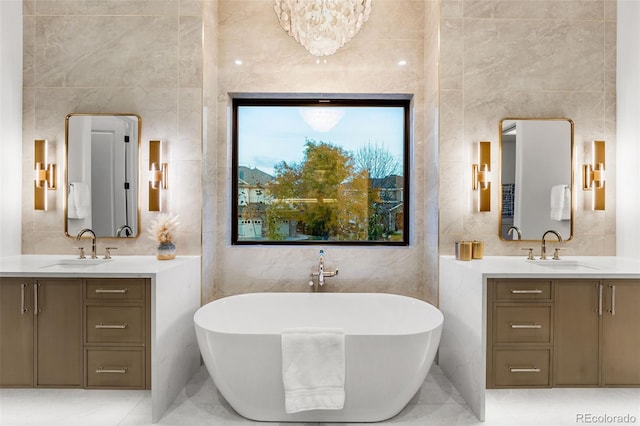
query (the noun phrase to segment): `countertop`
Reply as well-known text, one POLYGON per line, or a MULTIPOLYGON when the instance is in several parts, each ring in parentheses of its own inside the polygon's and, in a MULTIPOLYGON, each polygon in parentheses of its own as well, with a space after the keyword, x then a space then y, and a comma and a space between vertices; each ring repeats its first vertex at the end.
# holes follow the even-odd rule
POLYGON ((440 256, 441 261, 455 263, 456 266, 473 273, 481 274, 485 278, 497 278, 501 277, 508 278, 550 278, 554 277, 569 278, 640 278, 640 260, 613 256, 569 256, 563 257, 559 260, 548 259, 543 261, 537 260, 527 260, 525 256, 487 256, 482 259, 476 259, 469 261, 456 260, 454 256, 440 256))
POLYGON ((158 274, 184 265, 200 258, 199 256, 178 256, 172 260, 157 260, 155 256, 114 256, 109 260, 99 259, 97 264, 93 264, 93 259, 80 259, 75 255, 19 255, 0 258, 0 277, 105 277, 152 277, 158 274))

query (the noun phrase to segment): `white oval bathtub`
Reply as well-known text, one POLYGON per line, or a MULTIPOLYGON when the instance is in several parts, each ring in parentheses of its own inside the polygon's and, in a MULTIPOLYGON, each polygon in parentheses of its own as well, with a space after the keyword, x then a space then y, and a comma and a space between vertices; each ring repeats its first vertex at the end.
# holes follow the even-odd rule
POLYGON ((444 316, 437 308, 425 302, 405 296, 375 293, 253 293, 231 296, 214 301, 200 308, 195 314, 194 319, 198 343, 206 366, 220 392, 231 406, 243 417, 260 421, 329 422, 372 422, 385 420, 398 414, 422 385, 433 361, 439 343, 444 316), (293 327, 322 327, 343 329, 345 334, 345 397, 344 408, 340 410, 312 410, 290 414, 286 413, 282 369, 281 330, 293 327))

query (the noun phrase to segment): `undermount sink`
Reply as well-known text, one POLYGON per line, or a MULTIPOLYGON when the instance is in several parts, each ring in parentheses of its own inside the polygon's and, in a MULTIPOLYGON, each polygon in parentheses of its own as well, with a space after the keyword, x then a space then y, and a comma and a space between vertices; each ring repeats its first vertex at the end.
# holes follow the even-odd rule
POLYGON ((58 269, 69 269, 80 268, 99 265, 107 263, 112 261, 114 259, 90 259, 92 258, 82 259, 79 258, 75 259, 59 259, 56 263, 49 265, 44 266, 41 268, 58 269))
POLYGON ((598 270, 599 268, 586 264, 576 260, 570 259, 558 259, 536 260, 527 260, 526 261, 533 264, 538 266, 556 269, 577 269, 584 268, 589 269, 598 270))

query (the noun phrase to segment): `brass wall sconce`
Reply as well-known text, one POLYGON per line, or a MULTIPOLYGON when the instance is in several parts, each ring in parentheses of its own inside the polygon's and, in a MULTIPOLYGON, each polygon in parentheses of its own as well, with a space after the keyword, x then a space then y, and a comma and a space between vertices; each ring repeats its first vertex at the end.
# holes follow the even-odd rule
POLYGON ((605 141, 593 141, 592 146, 592 164, 587 164, 583 165, 583 190, 588 191, 593 190, 592 202, 593 210, 605 210, 605 141))
POLYGON ((474 191, 479 191, 478 196, 478 211, 483 212, 487 212, 491 210, 491 183, 489 180, 489 173, 491 169, 491 142, 487 141, 481 141, 478 145, 478 163, 472 165, 472 187, 474 191))
POLYGON ((159 140, 151 140, 149 143, 149 170, 152 174, 151 179, 149 182, 149 211, 161 211, 161 190, 164 190, 168 188, 168 163, 162 161, 162 142, 159 140))
POLYGON ((35 172, 34 189, 34 210, 47 210, 47 190, 54 190, 57 188, 56 183, 57 178, 56 169, 56 165, 48 163, 48 141, 43 139, 36 139, 34 145, 34 168, 35 172))

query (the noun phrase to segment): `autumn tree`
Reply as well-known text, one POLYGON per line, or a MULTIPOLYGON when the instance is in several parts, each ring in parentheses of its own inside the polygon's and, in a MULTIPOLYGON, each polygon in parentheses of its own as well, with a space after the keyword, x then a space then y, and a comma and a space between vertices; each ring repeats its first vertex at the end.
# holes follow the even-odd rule
POLYGON ((270 193, 276 201, 269 206, 267 214, 272 220, 281 219, 296 221, 301 232, 316 238, 329 239, 342 239, 359 232, 351 225, 366 219, 367 209, 365 200, 363 209, 358 200, 368 194, 362 194, 362 173, 356 174, 352 155, 347 151, 330 143, 306 138, 303 161, 289 164, 283 161, 275 165, 275 178, 269 185, 270 193), (350 197, 344 196, 351 193, 350 197))

